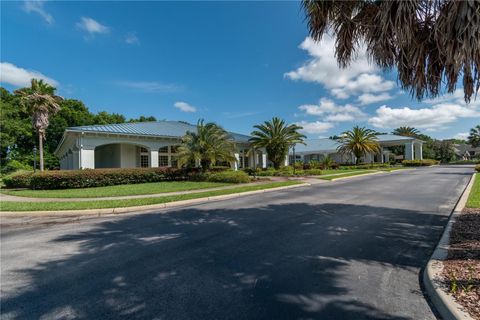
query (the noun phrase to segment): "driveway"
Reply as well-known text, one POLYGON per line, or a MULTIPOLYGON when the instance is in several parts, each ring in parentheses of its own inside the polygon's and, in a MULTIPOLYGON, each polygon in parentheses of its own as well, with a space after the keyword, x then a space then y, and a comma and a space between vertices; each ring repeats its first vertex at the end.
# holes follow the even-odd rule
POLYGON ((330 319, 436 319, 423 294, 420 283, 420 274, 440 237, 451 211, 473 172, 472 167, 452 166, 403 171, 251 196, 184 208, 161 210, 153 214, 139 214, 83 220, 76 222, 3 227, 1 237, 1 319, 330 319))

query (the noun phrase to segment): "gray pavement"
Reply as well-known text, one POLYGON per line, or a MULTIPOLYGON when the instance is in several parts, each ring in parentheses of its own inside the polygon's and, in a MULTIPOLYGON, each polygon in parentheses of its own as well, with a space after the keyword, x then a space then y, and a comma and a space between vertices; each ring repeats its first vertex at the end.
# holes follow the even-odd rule
POLYGON ((385 175, 375 175, 181 208, 160 210, 155 213, 126 215, 55 223, 2 226, 1 238, 1 319, 370 319, 436 319, 423 294, 420 283, 420 274, 440 237, 449 215, 474 170, 470 167, 453 166, 400 171, 385 175))

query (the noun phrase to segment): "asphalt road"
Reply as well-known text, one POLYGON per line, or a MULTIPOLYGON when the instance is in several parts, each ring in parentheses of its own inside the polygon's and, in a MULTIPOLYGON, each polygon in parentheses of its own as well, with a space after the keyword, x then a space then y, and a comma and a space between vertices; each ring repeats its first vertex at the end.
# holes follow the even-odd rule
POLYGON ((1 228, 1 319, 307 319, 436 319, 421 290, 420 274, 440 237, 451 211, 467 183, 473 168, 459 167, 430 168, 376 175, 194 206, 160 211, 154 214, 140 214, 90 219, 76 222, 1 228))

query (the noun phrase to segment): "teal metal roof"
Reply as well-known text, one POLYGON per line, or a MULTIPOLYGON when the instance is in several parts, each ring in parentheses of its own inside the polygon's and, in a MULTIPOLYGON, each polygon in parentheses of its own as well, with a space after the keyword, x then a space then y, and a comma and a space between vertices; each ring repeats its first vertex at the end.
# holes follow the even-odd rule
MULTIPOLYGON (((77 132, 107 133, 116 134, 139 135, 145 136, 181 138, 185 135, 187 131, 196 132, 196 125, 186 123, 177 121, 158 121, 154 122, 147 122, 125 123, 119 124, 97 125, 70 127, 66 131, 77 132)), ((229 132, 235 142, 248 142, 251 136, 231 132, 229 132)))
MULTIPOLYGON (((296 152, 320 152, 318 153, 336 151, 340 144, 338 141, 331 139, 325 138, 323 139, 309 139, 305 140, 306 145, 297 144, 295 148, 296 152)), ((378 142, 382 142, 387 143, 391 141, 399 141, 406 140, 404 141, 412 140, 416 140, 413 138, 390 134, 385 134, 383 135, 377 135, 378 142)))

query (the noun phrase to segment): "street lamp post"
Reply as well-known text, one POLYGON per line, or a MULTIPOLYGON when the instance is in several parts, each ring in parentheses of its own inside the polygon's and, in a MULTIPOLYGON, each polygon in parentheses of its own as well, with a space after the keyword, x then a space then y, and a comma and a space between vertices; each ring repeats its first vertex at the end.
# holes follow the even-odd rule
POLYGON ((33 148, 34 158, 34 172, 36 172, 36 166, 37 168, 36 164, 37 154, 37 149, 36 144, 33 148))
POLYGON ((295 147, 295 143, 293 146, 293 175, 295 175, 296 171, 296 164, 295 166, 296 162, 295 147))

